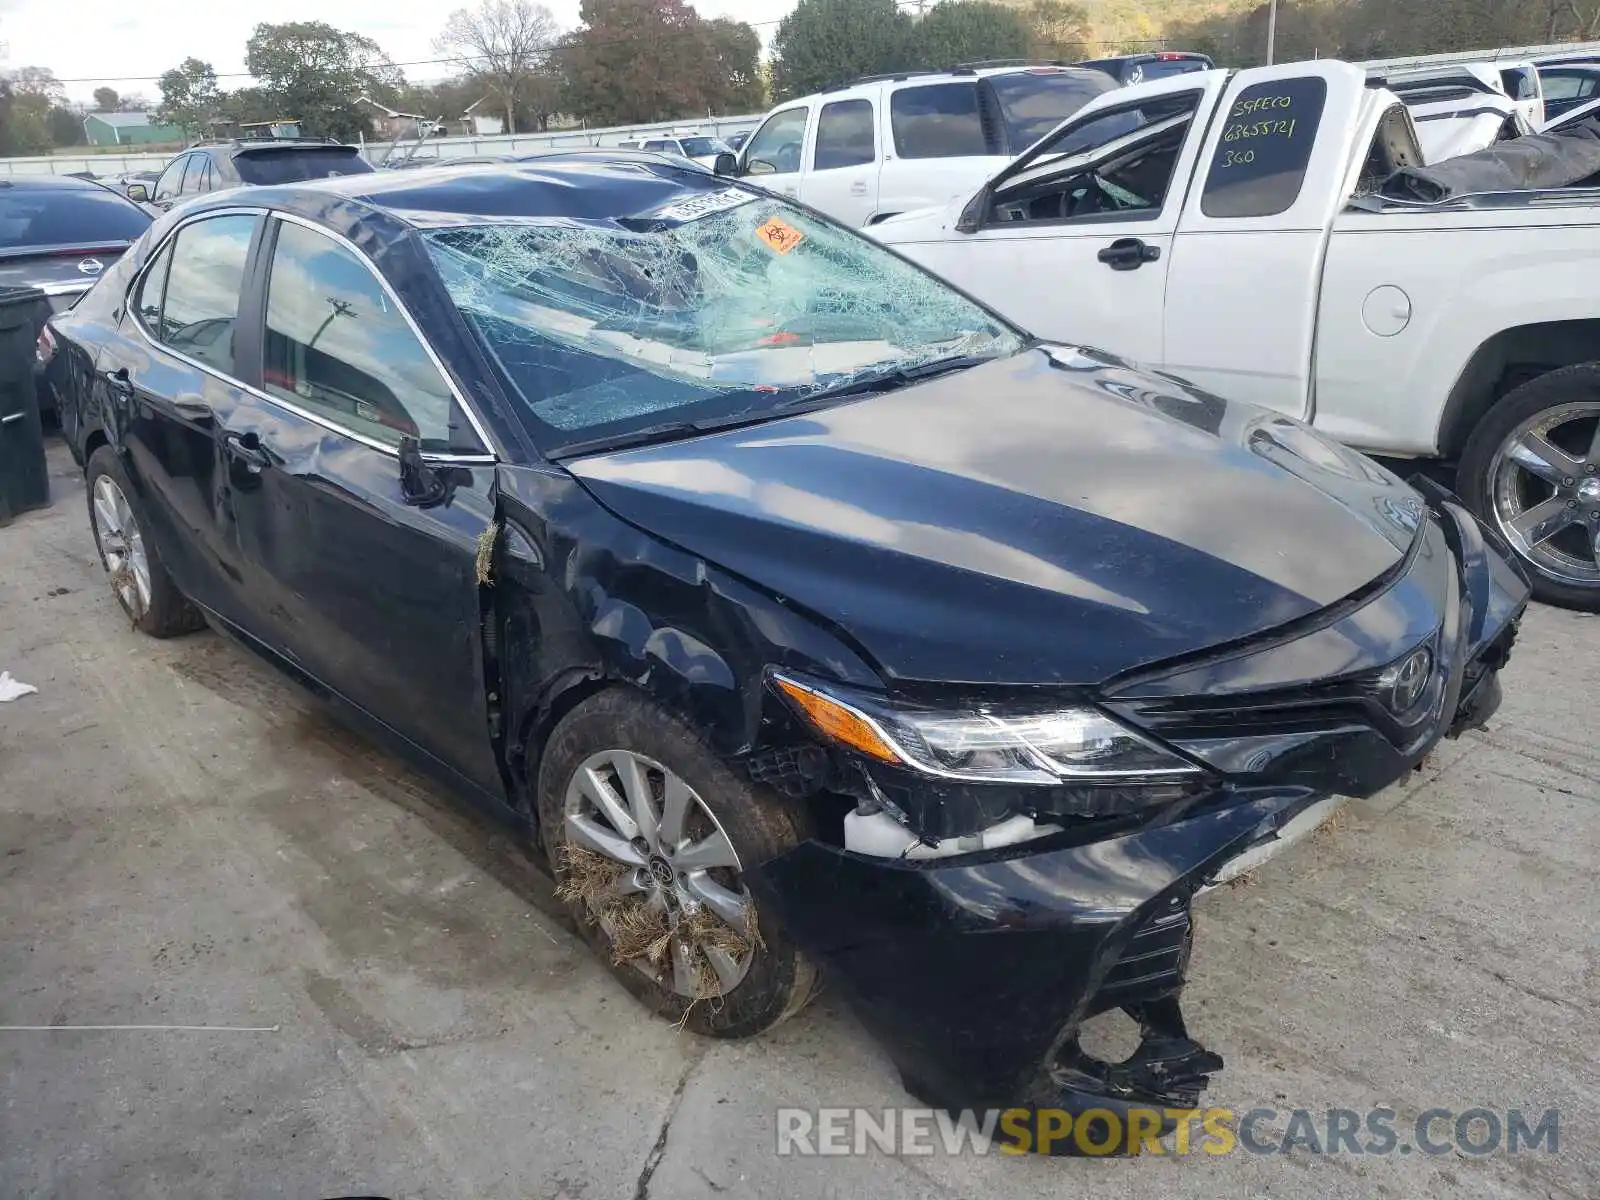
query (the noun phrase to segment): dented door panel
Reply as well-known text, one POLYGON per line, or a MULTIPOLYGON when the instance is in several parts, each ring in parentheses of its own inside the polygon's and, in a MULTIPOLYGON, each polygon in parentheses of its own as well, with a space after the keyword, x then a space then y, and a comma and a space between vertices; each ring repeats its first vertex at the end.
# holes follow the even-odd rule
POLYGON ((452 467, 449 501, 425 510, 404 501, 397 458, 257 397, 233 409, 224 437, 254 437, 269 463, 259 467, 229 456, 234 528, 241 556, 250 566, 251 631, 307 673, 492 793, 503 789, 489 735, 477 566, 479 541, 494 519, 493 467, 452 467))

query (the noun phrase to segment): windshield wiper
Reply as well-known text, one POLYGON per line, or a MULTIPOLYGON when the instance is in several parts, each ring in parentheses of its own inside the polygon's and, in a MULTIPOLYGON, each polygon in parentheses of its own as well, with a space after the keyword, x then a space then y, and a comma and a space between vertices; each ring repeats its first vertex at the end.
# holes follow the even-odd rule
POLYGON ((788 402, 699 420, 665 422, 640 428, 564 444, 555 448, 548 457, 558 460, 595 453, 616 451, 665 442, 743 426, 749 426, 802 413, 823 403, 811 404, 818 396, 811 395, 797 398, 788 402))
POLYGON ((930 361, 913 366, 898 368, 882 374, 867 377, 808 394, 804 400, 833 400, 848 396, 886 392, 995 360, 995 355, 964 355, 930 361))

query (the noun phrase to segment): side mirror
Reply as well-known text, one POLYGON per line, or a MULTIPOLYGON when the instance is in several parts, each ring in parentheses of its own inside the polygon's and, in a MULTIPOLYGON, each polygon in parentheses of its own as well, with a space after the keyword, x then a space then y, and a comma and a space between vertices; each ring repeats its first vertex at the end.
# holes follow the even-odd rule
POLYGON ((738 161, 735 154, 724 151, 717 154, 714 159, 713 168, 714 174, 721 176, 735 176, 738 171, 738 161))
POLYGON ((955 226, 956 232, 971 233, 981 228, 992 202, 993 194, 989 185, 985 185, 974 196, 964 208, 955 226))
POLYGON ((450 499, 451 487, 423 457, 420 441, 415 436, 403 436, 399 442, 398 453, 402 499, 409 505, 426 509, 445 503, 450 499))
POLYGON ((146 184, 135 182, 126 185, 126 196, 135 203, 148 203, 150 198, 146 184))
POLYGON ((751 176, 764 175, 778 173, 775 165, 765 160, 753 159, 746 162, 744 168, 744 174, 751 176))

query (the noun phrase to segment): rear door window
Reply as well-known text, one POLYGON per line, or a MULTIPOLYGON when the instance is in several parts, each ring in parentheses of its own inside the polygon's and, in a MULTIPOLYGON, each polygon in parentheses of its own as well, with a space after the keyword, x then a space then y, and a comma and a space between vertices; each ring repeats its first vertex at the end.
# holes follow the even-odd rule
POLYGON ((1211 218, 1263 217, 1281 214, 1293 206, 1300 193, 1315 144, 1327 93, 1326 81, 1318 77, 1301 77, 1261 83, 1243 89, 1231 103, 1208 171, 1202 199, 1202 213, 1211 218))
POLYGON ((227 375, 234 375, 233 332, 238 314, 248 254, 258 218, 245 214, 229 214, 196 221, 181 228, 176 236, 158 328, 158 339, 177 352, 227 375))
POLYGON ((449 443, 452 393, 419 338, 366 262, 326 235, 295 223, 280 223, 273 255, 267 304, 263 384, 267 392, 299 406, 339 427, 391 447, 408 435, 441 447, 449 443))
POLYGON ((873 163, 875 159, 874 115, 871 101, 862 99, 826 103, 821 109, 813 154, 813 170, 825 170, 873 163))
POLYGON ((202 154, 191 154, 188 159, 179 194, 185 196, 197 194, 202 190, 201 182, 208 165, 208 158, 202 154))
POLYGON ((899 88, 892 95, 890 105, 891 126, 897 154, 906 159, 980 156, 992 153, 980 114, 976 82, 961 82, 899 88))

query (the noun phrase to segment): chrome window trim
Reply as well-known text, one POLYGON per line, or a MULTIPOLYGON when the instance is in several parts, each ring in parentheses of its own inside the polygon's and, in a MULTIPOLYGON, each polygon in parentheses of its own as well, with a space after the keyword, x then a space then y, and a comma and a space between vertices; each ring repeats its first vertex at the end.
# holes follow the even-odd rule
POLYGON ((255 206, 230 206, 193 214, 180 221, 155 245, 124 291, 123 309, 131 323, 150 346, 253 397, 398 460, 399 449, 251 385, 212 366, 192 358, 155 338, 135 313, 131 299, 155 261, 185 227, 210 218, 232 215, 276 218, 298 224, 322 234, 351 251, 379 283, 390 302, 399 311, 483 444, 491 448, 487 453, 424 452, 424 461, 458 465, 492 465, 501 460, 483 425, 403 303, 367 256, 346 238, 318 224, 292 214, 255 206))

